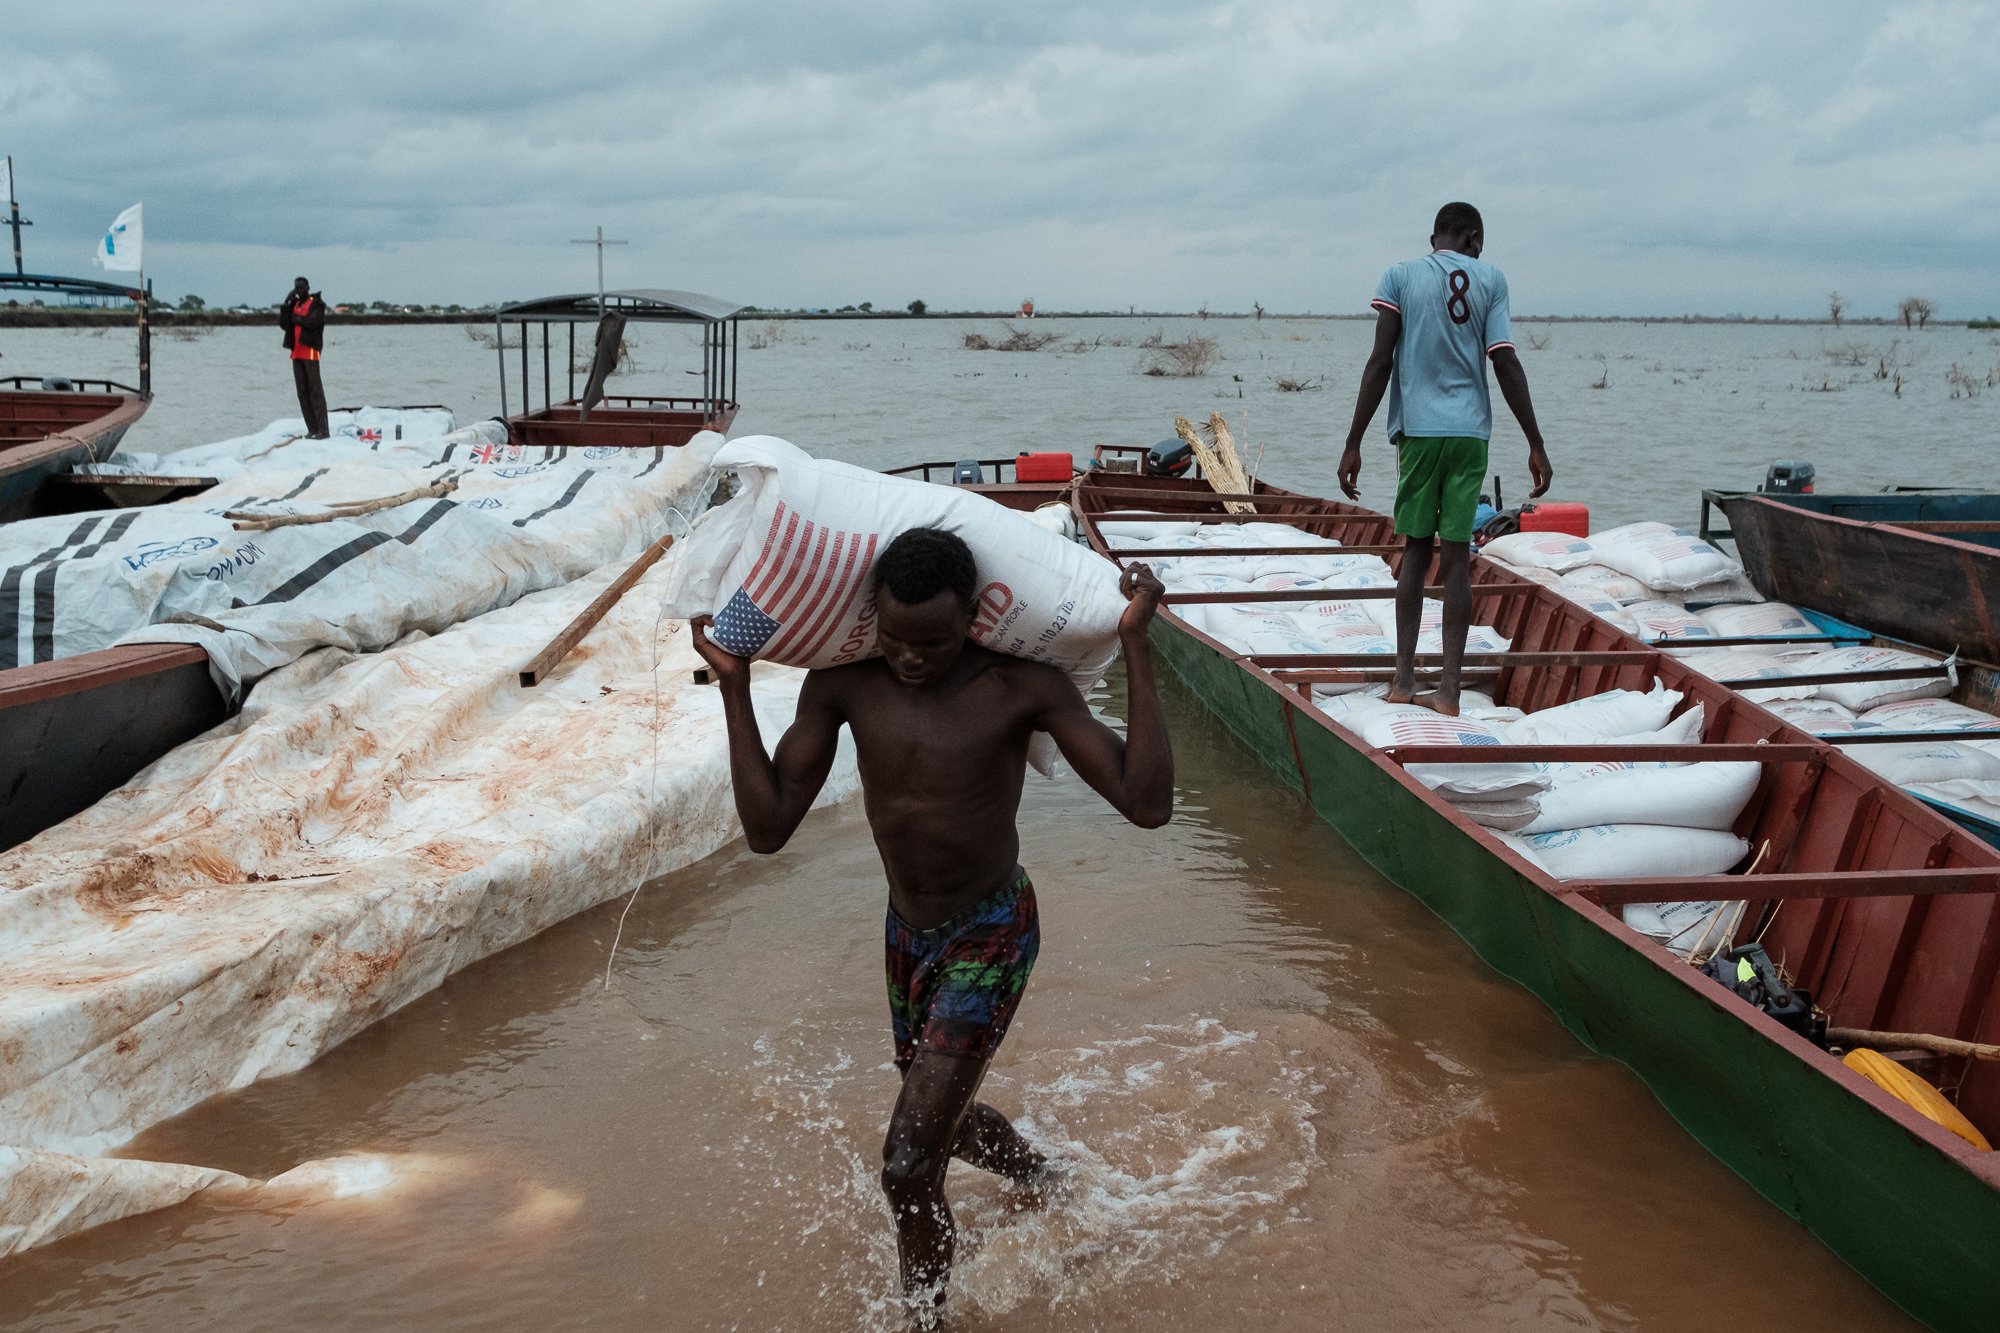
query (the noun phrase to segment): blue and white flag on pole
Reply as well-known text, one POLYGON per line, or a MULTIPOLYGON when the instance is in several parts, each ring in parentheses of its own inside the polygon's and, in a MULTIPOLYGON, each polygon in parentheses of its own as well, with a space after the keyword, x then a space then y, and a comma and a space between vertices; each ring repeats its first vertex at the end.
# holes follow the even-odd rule
POLYGON ((142 204, 135 204, 121 213, 108 229, 98 246, 95 263, 106 270, 139 271, 143 269, 142 254, 143 233, 142 218, 142 204))

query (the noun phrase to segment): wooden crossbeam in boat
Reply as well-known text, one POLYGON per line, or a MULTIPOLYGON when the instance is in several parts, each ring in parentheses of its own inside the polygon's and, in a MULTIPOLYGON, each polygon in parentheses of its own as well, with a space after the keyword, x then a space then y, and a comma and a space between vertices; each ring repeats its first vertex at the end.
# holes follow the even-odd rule
MULTIPOLYGON (((1650 664, 1658 660, 1659 653, 1643 649, 1601 650, 1471 652, 1463 655, 1464 665, 1562 667, 1650 664)), ((1289 682, 1309 679, 1310 671, 1377 667, 1383 660, 1384 654, 1333 653, 1313 655, 1250 654, 1242 660, 1280 675, 1289 682)), ((1421 667, 1442 665, 1442 653, 1416 653, 1413 660, 1421 667)))
MULTIPOLYGON (((1266 493, 1219 492, 1201 488, 1176 489, 1161 487, 1119 487, 1090 485, 1085 493, 1090 496, 1122 499, 1185 500, 1198 503, 1235 501, 1272 505, 1280 504, 1317 503, 1316 498, 1297 495, 1273 495, 1266 493)), ((1120 521, 1120 516, 1113 514, 1110 521, 1120 521)), ((1373 517, 1373 515, 1356 515, 1360 517, 1373 517)))
POLYGON ((1946 677, 1950 672, 1941 664, 1933 667, 1888 668, 1850 672, 1828 672, 1770 677, 1735 678, 1719 680, 1718 684, 1734 689, 1780 688, 1793 685, 1814 685, 1851 682, 1858 683, 1946 677))
POLYGON ((1402 764, 1453 764, 1587 762, 1675 763, 1698 762, 1809 762, 1821 756, 1819 746, 1803 743, 1656 743, 1648 744, 1562 743, 1558 744, 1444 745, 1411 745, 1388 747, 1380 752, 1402 764))
MULTIPOLYGON (((1090 512, 1084 516, 1094 522, 1183 522, 1201 524, 1241 524, 1247 520, 1243 514, 1215 512, 1154 511, 1090 512)), ((1283 520, 1283 525, 1290 526, 1304 522, 1336 522, 1357 523, 1374 521, 1371 515, 1331 512, 1296 513, 1279 511, 1273 514, 1272 521, 1283 520)))
POLYGON ((1831 643, 1860 643, 1873 636, 1863 635, 1827 633, 1776 637, 1754 636, 1720 636, 1691 639, 1666 639, 1654 641, 1664 649, 1693 649, 1750 647, 1775 648, 1790 646, 1821 646, 1831 643))
POLYGON ((1829 733, 1818 736, 1823 742, 1837 746, 1897 743, 1929 743, 1944 740, 2000 740, 2000 728, 1967 729, 1940 731, 1906 731, 1886 730, 1880 731, 1829 733))
POLYGON ((1128 548, 1108 548, 1104 554, 1112 558, 1157 557, 1165 558, 1216 557, 1255 558, 1269 556, 1319 555, 1324 556, 1401 554, 1405 549, 1402 545, 1358 545, 1322 544, 1314 546, 1244 547, 1128 548))
MULTIPOLYGON (((1168 606, 1277 602, 1306 602, 1393 599, 1399 591, 1394 587, 1356 589, 1325 587, 1234 592, 1169 593, 1159 600, 1168 606)), ((1536 592, 1541 585, 1522 583, 1473 584, 1471 590, 1474 599, 1524 596, 1536 592)), ((1444 585, 1428 584, 1425 593, 1445 592, 1444 585)))
POLYGON ((1738 876, 1725 875, 1563 883, 1564 893, 1584 893, 1606 907, 1635 903, 1712 900, 1723 897, 1757 900, 1924 896, 2000 892, 2000 866, 1863 870, 1836 872, 1787 872, 1738 876))

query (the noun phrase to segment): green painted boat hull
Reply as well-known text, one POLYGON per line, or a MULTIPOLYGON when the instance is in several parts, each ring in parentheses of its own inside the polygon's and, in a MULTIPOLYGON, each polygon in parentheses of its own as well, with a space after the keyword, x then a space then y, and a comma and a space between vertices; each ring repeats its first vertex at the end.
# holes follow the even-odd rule
POLYGON ((1160 657, 1233 732, 1295 788, 1374 867, 1441 917, 1489 966, 1535 993, 1590 1049, 1629 1066, 1700 1143, 1912 1315, 1940 1331, 2000 1329, 2000 1191, 1809 1062, 1810 1048, 1688 968, 1663 967, 1586 906, 1573 907, 1520 874, 1375 761, 1293 707, 1282 694, 1182 629, 1157 620, 1150 639, 1160 657))

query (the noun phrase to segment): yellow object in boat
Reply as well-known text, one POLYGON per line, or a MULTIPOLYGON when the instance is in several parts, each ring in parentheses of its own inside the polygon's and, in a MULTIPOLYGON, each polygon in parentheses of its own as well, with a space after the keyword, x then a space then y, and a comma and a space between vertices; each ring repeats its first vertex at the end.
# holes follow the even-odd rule
POLYGON ((1991 1151, 1991 1145, 1975 1126, 1933 1086, 1894 1061, 1871 1049, 1857 1048, 1845 1054, 1842 1063, 1890 1094, 1982 1151, 1991 1151))

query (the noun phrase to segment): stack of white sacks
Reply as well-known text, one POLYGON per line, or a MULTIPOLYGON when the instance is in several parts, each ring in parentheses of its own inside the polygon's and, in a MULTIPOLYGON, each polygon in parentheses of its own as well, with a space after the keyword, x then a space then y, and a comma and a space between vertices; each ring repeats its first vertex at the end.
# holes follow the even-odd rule
MULTIPOLYGON (((1753 763, 1659 763, 1596 762, 1413 765, 1411 775, 1557 879, 1597 879, 1723 874, 1745 859, 1749 846, 1731 830, 1756 788, 1761 767, 1753 763)), ((1619 689, 1528 715, 1471 691, 1462 696, 1462 716, 1448 719, 1424 707, 1388 703, 1383 685, 1316 685, 1313 691, 1332 718, 1374 746, 1542 744, 1676 744, 1699 740, 1705 718, 1700 704, 1673 715, 1683 695, 1659 686, 1647 693, 1619 689)), ((1211 524, 1112 521, 1100 525, 1116 547, 1145 547, 1149 554, 1122 558, 1151 564, 1171 592, 1390 587, 1395 581, 1386 563, 1374 556, 1342 553, 1338 543, 1274 523, 1211 524), (1326 553, 1264 558, 1202 555, 1204 549, 1321 546, 1326 553)), ((1393 598, 1369 600, 1198 604, 1177 608, 1182 618, 1237 651, 1265 654, 1361 653, 1388 656, 1395 652, 1393 598)), ((1731 904, 1720 901, 1626 907, 1626 922, 1684 952, 1731 904)), ((1470 628, 1469 651, 1505 651, 1509 641, 1488 626, 1470 628)), ((1438 651, 1438 602, 1429 601, 1418 650, 1438 651)))
POLYGON ((1742 692, 1801 728, 1818 736, 1878 730, 1905 732, 1993 732, 1995 737, 1849 746, 1848 755, 1921 795, 2000 820, 2000 718, 1947 700, 1957 680, 1949 663, 1892 647, 1787 643, 1821 631, 1794 606, 1760 600, 1737 562, 1685 530, 1658 523, 1638 523, 1583 539, 1559 533, 1522 533, 1499 538, 1482 548, 1482 554, 1584 606, 1619 627, 1661 645, 1707 677, 1723 681, 1771 680, 1742 692), (1935 677, 1898 680, 1787 684, 1789 678, 1941 666, 1935 677), (1770 638, 1771 646, 1699 646, 1702 639, 1770 638))
MULTIPOLYGON (((1149 554, 1123 557, 1124 563, 1149 563, 1172 593, 1233 593, 1326 589, 1388 589, 1397 581, 1386 562, 1375 555, 1343 553, 1339 542, 1274 522, 1217 523, 1113 521, 1101 522, 1100 529, 1116 547, 1144 547, 1149 554), (1257 557, 1203 555, 1205 549, 1313 547, 1315 553, 1257 557)), ((1386 598, 1194 604, 1178 609, 1183 619, 1238 652, 1271 655, 1368 654, 1389 657, 1395 652, 1394 601, 1386 598)), ((1427 598, 1417 651, 1435 653, 1441 650, 1441 602, 1427 598)), ((1510 641, 1490 627, 1474 625, 1467 634, 1469 652, 1505 651, 1510 641)), ((1328 685, 1314 688, 1318 695, 1336 695, 1362 686, 1328 685)))

